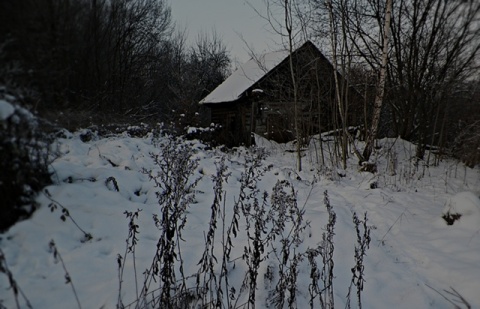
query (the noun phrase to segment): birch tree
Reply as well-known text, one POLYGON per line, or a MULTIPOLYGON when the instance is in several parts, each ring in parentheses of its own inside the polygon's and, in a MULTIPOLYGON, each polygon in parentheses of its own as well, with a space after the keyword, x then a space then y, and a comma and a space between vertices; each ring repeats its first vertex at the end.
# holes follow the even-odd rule
MULTIPOLYGON (((417 144, 417 158, 422 159, 428 143, 442 144, 440 138, 446 136, 441 132, 445 127, 438 123, 447 116, 450 102, 454 101, 453 96, 457 95, 465 80, 472 80, 477 73, 480 54, 480 2, 474 1, 407 0, 387 2, 381 2, 366 0, 359 0, 351 3, 352 18, 350 22, 351 35, 357 38, 351 42, 355 45, 355 53, 374 71, 378 72, 379 81, 376 85, 384 90, 378 90, 375 102, 375 111, 380 112, 377 106, 383 95, 384 119, 384 127, 389 127, 383 134, 400 137, 417 144), (384 58, 378 56, 378 50, 384 47, 385 40, 378 40, 378 32, 384 37, 389 30, 390 59, 384 66, 383 62, 384 58), (390 5, 390 21, 387 25, 385 12, 390 5), (383 72, 383 78, 381 72, 383 68, 387 68, 383 72)), ((376 138, 374 130, 378 125, 371 123, 369 137, 376 138)), ((370 139, 364 154, 369 156, 373 143, 370 139)))
POLYGON ((383 39, 383 46, 381 62, 379 83, 377 88, 372 119, 370 131, 369 130, 368 134, 365 147, 363 153, 363 160, 368 161, 371 155, 373 149, 373 145, 377 135, 385 91, 385 84, 387 71, 388 51, 388 44, 390 33, 391 18, 392 10, 392 6, 393 0, 387 0, 385 17, 385 21, 383 39))

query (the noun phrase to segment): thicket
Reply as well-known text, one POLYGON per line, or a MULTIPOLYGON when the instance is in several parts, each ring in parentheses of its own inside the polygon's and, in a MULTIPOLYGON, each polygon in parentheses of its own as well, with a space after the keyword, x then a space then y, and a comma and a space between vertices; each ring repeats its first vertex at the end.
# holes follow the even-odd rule
MULTIPOLYGON (((49 170, 49 149, 52 137, 38 130, 39 122, 35 117, 23 108, 9 103, 0 96, 0 107, 6 115, 0 115, 0 194, 1 198, 0 209, 0 232, 4 231, 20 219, 28 218, 37 207, 35 199, 38 192, 51 182, 49 170)), ((14 101, 14 97, 9 95, 10 101, 14 101)))
POLYGON ((0 2, 0 84, 21 90, 23 94, 22 104, 46 116, 71 130, 93 124, 148 121, 163 122, 177 122, 180 115, 192 122, 201 122, 201 117, 194 118, 199 112, 198 101, 220 83, 228 74, 230 60, 227 49, 216 34, 200 35, 192 47, 186 45, 186 30, 175 29, 167 0, 120 0, 114 1, 98 0, 84 1, 62 0, 18 0, 0 2))

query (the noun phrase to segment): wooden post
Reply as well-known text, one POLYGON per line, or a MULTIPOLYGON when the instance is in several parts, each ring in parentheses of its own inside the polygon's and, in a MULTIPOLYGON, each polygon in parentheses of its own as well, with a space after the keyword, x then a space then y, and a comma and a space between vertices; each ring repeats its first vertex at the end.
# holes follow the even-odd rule
POLYGON ((253 138, 253 134, 251 134, 255 132, 255 101, 256 100, 252 99, 251 109, 250 122, 250 132, 249 145, 247 146, 251 146, 253 144, 252 142, 253 138))

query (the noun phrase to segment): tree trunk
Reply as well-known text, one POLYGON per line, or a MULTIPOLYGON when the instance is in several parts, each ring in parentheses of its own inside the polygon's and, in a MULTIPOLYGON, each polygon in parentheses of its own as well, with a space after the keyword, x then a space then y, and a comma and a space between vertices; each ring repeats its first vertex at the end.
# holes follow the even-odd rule
POLYGON ((291 3, 289 3, 289 0, 284 0, 285 18, 285 26, 288 34, 289 52, 289 61, 291 77, 293 87, 294 103, 294 123, 296 138, 297 167, 298 172, 302 170, 301 149, 301 135, 299 121, 299 117, 297 92, 298 92, 292 55, 293 51, 293 40, 292 29, 293 25, 292 20, 291 3))
POLYGON ((385 19, 383 43, 382 62, 380 70, 380 75, 379 84, 377 88, 374 106, 373 116, 370 131, 367 137, 365 148, 363 153, 363 157, 364 161, 368 161, 370 157, 373 150, 373 145, 377 135, 381 113, 383 102, 385 90, 386 71, 387 67, 388 55, 388 43, 390 31, 391 22, 392 4, 393 0, 387 0, 386 15, 385 19))
MULTIPOLYGON (((347 103, 344 109, 344 102, 346 102, 347 95, 342 96, 341 92, 340 82, 338 76, 338 64, 336 48, 337 48, 337 40, 334 22, 333 8, 332 1, 326 2, 328 11, 330 24, 330 35, 331 45, 333 56, 334 77, 335 87, 335 95, 337 103, 338 109, 338 113, 340 117, 342 129, 342 143, 341 147, 342 151, 342 160, 343 168, 346 168, 347 142, 350 141, 353 147, 353 149, 360 161, 363 161, 363 157, 356 148, 353 141, 353 138, 350 134, 347 129, 347 113, 346 109, 347 103)), ((343 14, 347 14, 344 10, 342 13, 342 34, 345 36, 345 27, 344 20, 345 16, 343 14)), ((348 93, 348 84, 345 84, 345 93, 348 93)), ((344 44, 346 39, 344 36, 343 40, 344 44)))

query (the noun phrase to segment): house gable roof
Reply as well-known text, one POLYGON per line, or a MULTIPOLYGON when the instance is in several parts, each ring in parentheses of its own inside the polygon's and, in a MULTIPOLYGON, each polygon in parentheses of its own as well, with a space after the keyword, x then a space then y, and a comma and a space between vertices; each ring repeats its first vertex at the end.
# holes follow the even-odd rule
MULTIPOLYGON (((214 104, 234 102, 241 98, 258 83, 265 78, 286 62, 290 54, 287 50, 268 53, 251 59, 242 65, 235 71, 222 83, 203 99, 198 103, 209 105, 214 104)), ((333 66, 330 62, 311 41, 307 41, 291 54, 295 55, 303 51, 312 52, 314 57, 327 65, 334 72, 333 66)))
POLYGON ((252 58, 241 66, 235 71, 221 84, 208 95, 200 101, 200 104, 224 103, 236 101, 252 86, 268 73, 280 64, 284 60, 288 57, 289 52, 285 50, 286 51, 280 51, 268 53, 260 56, 256 58, 252 58))

